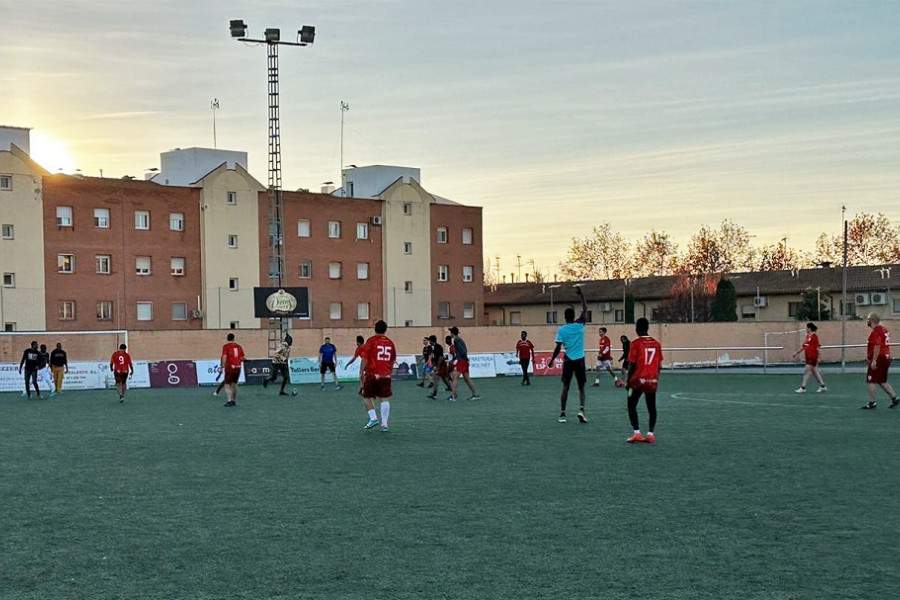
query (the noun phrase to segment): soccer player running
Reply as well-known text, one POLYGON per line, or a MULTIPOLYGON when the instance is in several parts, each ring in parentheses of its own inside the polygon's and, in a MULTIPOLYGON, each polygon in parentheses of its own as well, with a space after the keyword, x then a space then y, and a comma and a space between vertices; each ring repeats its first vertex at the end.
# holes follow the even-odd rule
MULTIPOLYGON (((431 387, 433 387, 431 394, 427 395, 427 398, 435 399, 440 385, 442 381, 448 390, 452 390, 452 383, 449 377, 449 362, 444 350, 443 346, 439 344, 436 336, 432 335, 428 337, 432 347, 432 360, 433 366, 431 387)), ((451 340, 450 336, 446 336, 451 340)))
POLYGON ((289 370, 289 361, 292 343, 292 337, 288 334, 279 345, 275 352, 271 369, 270 376, 261 383, 265 389, 270 382, 277 380, 279 374, 282 378, 279 396, 285 396, 289 395, 285 392, 285 388, 290 379, 289 370))
POLYGON ((599 387, 600 383, 600 373, 603 368, 613 376, 616 387, 622 387, 622 383, 619 380, 612 366, 611 340, 607 335, 607 328, 601 326, 598 331, 599 335, 598 350, 598 359, 596 367, 597 375, 592 387, 599 387))
POLYGON ((39 363, 37 377, 40 382, 51 392, 51 396, 55 395, 52 393, 53 385, 50 369, 50 355, 45 344, 41 344, 39 351, 39 363))
POLYGON ((232 407, 236 405, 236 398, 238 394, 238 383, 245 357, 243 349, 239 344, 235 342, 235 336, 232 332, 227 335, 227 342, 222 348, 220 363, 220 371, 216 378, 217 379, 224 374, 223 380, 225 387, 224 388, 227 400, 224 406, 228 407, 232 407))
POLYGON ((649 321, 642 317, 636 321, 636 332, 638 337, 631 342, 628 360, 629 373, 626 385, 628 392, 627 406, 629 419, 633 430, 633 435, 627 439, 627 443, 636 443, 640 442, 655 443, 655 429, 657 418, 656 398, 660 369, 662 362, 662 351, 660 343, 649 335, 649 321), (644 395, 648 413, 649 422, 646 436, 642 435, 639 425, 637 406, 642 394, 644 395))
POLYGON ((356 344, 357 346, 351 359, 346 365, 348 369, 360 356, 362 348, 365 343, 365 338, 359 334, 356 338, 356 344))
POLYGON ((429 382, 429 388, 431 385, 431 377, 433 366, 432 352, 433 350, 429 337, 424 337, 422 341, 423 345, 421 357, 420 375, 420 379, 416 386, 421 387, 425 387, 425 381, 429 382))
POLYGON ((23 353, 18 370, 21 375, 24 367, 24 386, 23 397, 31 398, 31 386, 33 385, 37 397, 40 398, 40 390, 38 386, 37 376, 40 360, 40 354, 37 341, 32 341, 29 347, 23 353))
POLYGON ((374 326, 375 335, 371 336, 364 344, 360 353, 361 362, 360 369, 360 384, 365 407, 369 418, 364 428, 368 430, 378 426, 379 421, 376 415, 375 404, 376 397, 380 400, 381 425, 380 431, 385 432, 389 431, 390 402, 388 398, 392 397, 391 376, 396 358, 396 349, 392 340, 385 335, 387 328, 386 322, 382 320, 377 320, 374 326))
POLYGON ((580 316, 576 320, 574 307, 567 307, 564 312, 565 324, 558 329, 554 351, 548 364, 549 368, 553 367, 556 358, 564 347, 565 352, 563 361, 562 376, 563 385, 560 402, 561 409, 558 422, 563 423, 567 422, 566 415, 567 398, 571 381, 574 375, 578 386, 580 403, 577 418, 582 424, 587 423, 585 412, 585 391, 586 375, 584 349, 584 333, 587 309, 587 304, 580 286, 576 286, 576 293, 580 297, 582 308, 580 316))
POLYGON ((872 330, 869 336, 867 346, 867 373, 866 377, 868 397, 868 402, 860 408, 865 409, 873 409, 877 408, 876 394, 879 387, 884 390, 891 400, 889 408, 894 409, 900 402, 891 385, 887 382, 889 369, 892 359, 890 352, 889 331, 881 324, 879 315, 873 313, 868 315, 867 324, 872 330))
POLYGON ((821 345, 816 332, 818 327, 810 321, 806 326, 806 336, 802 345, 791 357, 795 357, 802 352, 805 354, 805 367, 801 387, 794 391, 799 394, 806 393, 807 382, 812 374, 820 385, 816 393, 821 393, 827 391, 823 378, 818 368, 818 364, 820 359, 820 349, 821 345))
POLYGON ((337 391, 341 390, 343 387, 339 382, 336 372, 336 364, 335 360, 337 352, 337 348, 331 343, 330 337, 326 337, 323 344, 319 350, 320 378, 321 390, 325 390, 325 375, 329 370, 332 374, 333 380, 337 391))
POLYGON ((54 386, 54 390, 50 395, 54 396, 61 393, 64 376, 68 371, 67 353, 62 349, 62 344, 58 342, 54 350, 50 352, 50 362, 54 386))
POLYGON ((534 346, 532 342, 527 339, 527 331, 522 330, 520 334, 520 338, 517 342, 515 347, 519 360, 523 375, 521 385, 526 386, 531 386, 528 370, 529 364, 534 362, 534 346))
POLYGON ((451 378, 451 394, 447 400, 454 403, 457 399, 458 381, 461 375, 470 390, 471 394, 468 400, 473 401, 480 399, 474 384, 471 379, 469 373, 469 367, 470 365, 467 352, 467 347, 464 341, 459 335, 459 330, 455 325, 448 329, 452 337, 454 351, 455 351, 452 365, 453 371, 451 378))
POLYGON ((119 350, 112 354, 110 360, 110 370, 113 372, 115 384, 119 397, 119 402, 123 404, 127 386, 127 381, 130 376, 133 376, 134 368, 132 360, 127 350, 127 347, 124 343, 119 345, 119 350))

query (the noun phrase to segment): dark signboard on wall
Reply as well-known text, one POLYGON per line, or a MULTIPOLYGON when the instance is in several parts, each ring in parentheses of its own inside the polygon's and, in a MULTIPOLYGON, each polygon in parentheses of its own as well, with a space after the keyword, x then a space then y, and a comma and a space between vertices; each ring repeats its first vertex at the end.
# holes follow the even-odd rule
POLYGON ((304 287, 286 287, 282 288, 272 287, 255 287, 254 292, 254 300, 255 318, 276 318, 280 317, 304 319, 310 319, 308 289, 304 287))

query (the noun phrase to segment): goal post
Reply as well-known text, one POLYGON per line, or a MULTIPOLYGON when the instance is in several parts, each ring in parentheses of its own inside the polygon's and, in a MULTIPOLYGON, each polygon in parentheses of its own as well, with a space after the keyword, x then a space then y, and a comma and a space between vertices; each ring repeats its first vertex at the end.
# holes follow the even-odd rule
POLYGON ((61 343, 70 362, 93 361, 107 361, 121 343, 128 344, 128 330, 108 330, 104 331, 0 331, 0 363, 14 363, 18 365, 24 351, 33 340, 46 346, 48 353, 55 349, 57 343, 61 343))

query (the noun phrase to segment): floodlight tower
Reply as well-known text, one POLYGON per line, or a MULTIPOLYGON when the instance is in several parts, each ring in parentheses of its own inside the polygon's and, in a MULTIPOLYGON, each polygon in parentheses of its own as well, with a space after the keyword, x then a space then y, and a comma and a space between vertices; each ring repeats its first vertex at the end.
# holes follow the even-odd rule
MULTIPOLYGON (((303 26, 297 33, 296 41, 281 41, 279 28, 267 28, 264 33, 264 39, 252 39, 247 37, 247 26, 243 20, 230 20, 231 37, 238 41, 266 44, 268 57, 268 196, 269 202, 268 225, 268 262, 269 280, 276 283, 279 288, 283 287, 284 271, 284 245, 283 200, 281 160, 278 45, 297 46, 306 46, 314 43, 315 27, 303 26)), ((270 319, 269 328, 269 350, 273 352, 288 330, 287 320, 283 318, 270 319)))

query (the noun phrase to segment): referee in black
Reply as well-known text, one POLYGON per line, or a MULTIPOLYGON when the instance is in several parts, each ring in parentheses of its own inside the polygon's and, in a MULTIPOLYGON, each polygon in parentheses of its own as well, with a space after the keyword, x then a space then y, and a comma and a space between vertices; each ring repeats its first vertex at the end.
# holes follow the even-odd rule
POLYGON ((38 398, 40 398, 40 392, 37 380, 37 374, 41 359, 41 355, 39 350, 37 341, 32 341, 30 347, 24 351, 19 367, 19 373, 21 374, 24 366, 24 382, 25 390, 24 395, 31 399, 31 385, 33 385, 38 398))

